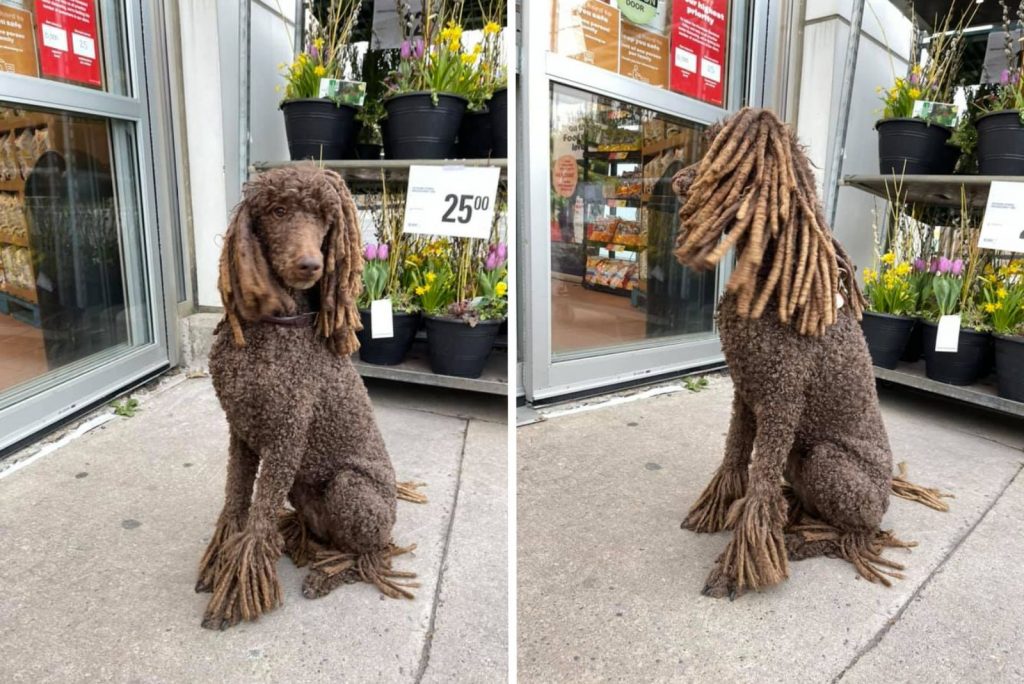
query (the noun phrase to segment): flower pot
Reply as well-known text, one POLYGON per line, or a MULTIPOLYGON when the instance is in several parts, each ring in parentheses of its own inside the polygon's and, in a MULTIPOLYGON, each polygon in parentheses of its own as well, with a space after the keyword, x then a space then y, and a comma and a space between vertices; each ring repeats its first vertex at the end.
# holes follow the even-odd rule
POLYGON ((940 172, 943 160, 948 154, 944 148, 952 133, 951 128, 917 119, 907 118, 882 119, 874 125, 878 133, 878 141, 880 172, 884 175, 894 175, 932 174, 940 172))
POLYGON ((1024 130, 1018 110, 1007 110, 987 114, 978 118, 976 124, 978 137, 977 144, 977 156, 980 175, 1024 175, 1024 130))
POLYGON ((923 322, 919 319, 915 319, 915 323, 908 340, 903 353, 900 358, 901 361, 908 363, 914 363, 920 360, 923 354, 923 322))
POLYGON ((457 147, 457 156, 468 159, 485 159, 491 156, 492 137, 490 112, 486 110, 478 112, 467 111, 464 115, 459 129, 457 147))
POLYGON ((356 148, 356 157, 361 160, 379 160, 381 156, 382 147, 380 144, 368 143, 357 143, 356 148))
POLYGON ((430 92, 419 92, 393 96, 383 103, 389 117, 385 136, 395 159, 443 159, 452 158, 455 150, 455 142, 467 103, 466 99, 458 95, 438 94, 438 103, 434 105, 430 92))
POLYGON ((371 316, 368 310, 360 309, 360 314, 363 330, 356 332, 360 343, 359 355, 361 360, 367 363, 378 365, 396 365, 402 362, 409 351, 414 340, 420 317, 419 313, 394 312, 392 316, 393 322, 393 336, 389 338, 372 338, 371 331, 371 316))
POLYGON ((380 120, 379 124, 382 138, 382 150, 385 159, 394 159, 392 148, 388 131, 389 127, 389 120, 385 117, 380 120))
POLYGON ((994 334, 996 376, 998 395, 1015 401, 1024 402, 1024 337, 1011 335, 994 334))
POLYGON ((865 311, 862 318, 861 325, 874 366, 890 369, 895 368, 902 355, 915 324, 915 319, 903 316, 865 311))
POLYGON ((298 99, 282 102, 280 106, 283 112, 290 155, 292 160, 311 159, 342 159, 352 147, 356 138, 356 108, 344 104, 338 105, 328 99, 298 99))
POLYGON ((503 159, 508 157, 507 134, 507 88, 502 88, 494 92, 488 106, 491 115, 492 149, 492 157, 503 159))
POLYGON ((434 373, 471 378, 478 378, 481 374, 488 358, 502 321, 498 320, 481 321, 472 327, 461 320, 436 316, 426 316, 427 337, 431 368, 434 373))
POLYGON ((991 342, 990 334, 962 328, 959 333, 958 352, 938 352, 934 350, 938 324, 931 322, 923 322, 923 349, 926 365, 926 374, 929 379, 955 385, 969 385, 975 383, 981 376, 982 370, 991 342))
POLYGON ((943 146, 940 156, 932 173, 940 175, 950 175, 954 174, 957 163, 961 155, 961 149, 957 145, 947 142, 943 146))

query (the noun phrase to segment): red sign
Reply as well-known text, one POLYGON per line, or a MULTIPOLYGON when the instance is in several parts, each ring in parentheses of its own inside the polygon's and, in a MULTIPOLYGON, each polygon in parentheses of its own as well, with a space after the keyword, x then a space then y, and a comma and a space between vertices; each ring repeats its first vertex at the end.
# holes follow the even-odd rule
POLYGON ((35 5, 41 68, 43 75, 94 86, 101 86, 101 68, 97 35, 95 5, 94 0, 36 0, 35 5))
POLYGON ((726 58, 729 0, 674 0, 671 35, 671 63, 670 86, 672 90, 718 106, 723 106, 727 67, 726 58))

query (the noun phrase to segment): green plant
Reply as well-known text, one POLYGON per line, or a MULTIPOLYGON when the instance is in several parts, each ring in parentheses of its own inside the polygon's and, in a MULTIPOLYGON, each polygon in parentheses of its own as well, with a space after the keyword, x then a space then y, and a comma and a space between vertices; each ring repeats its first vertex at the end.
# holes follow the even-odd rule
POLYGON ((1024 324, 1024 260, 1014 260, 996 270, 989 264, 979 279, 979 304, 987 325, 994 332, 1001 334, 1016 334, 1024 324))
POLYGON ((326 13, 318 15, 313 12, 308 0, 306 6, 307 11, 314 19, 308 29, 309 41, 304 51, 298 54, 290 65, 282 63, 278 68, 286 82, 284 90, 284 101, 319 97, 319 87, 321 78, 341 78, 347 57, 346 50, 361 7, 361 0, 331 0, 326 9, 326 13), (317 21, 316 16, 322 17, 317 21))
POLYGON ((138 400, 130 397, 120 401, 116 401, 111 404, 116 415, 129 418, 133 417, 139 409, 140 404, 138 400))
POLYGON ((907 262, 896 263, 895 253, 887 252, 879 258, 879 269, 866 268, 864 272, 865 294, 868 300, 870 311, 896 315, 906 315, 914 310, 916 297, 911 285, 912 266, 907 262))
POLYGON ((1011 110, 1016 110, 1020 112, 1021 121, 1024 122, 1024 84, 1021 77, 1021 69, 1017 52, 1013 49, 1011 26, 1013 22, 1020 23, 1024 17, 1024 1, 1018 6, 1015 17, 1011 19, 1010 10, 1005 1, 1000 0, 999 4, 1002 10, 1002 30, 1004 38, 1004 53, 1008 67, 1001 72, 998 85, 984 99, 981 105, 982 111, 993 112, 1011 110))
POLYGON ((686 377, 683 381, 685 388, 691 392, 698 392, 707 388, 709 384, 709 379, 705 376, 701 376, 697 377, 686 377))

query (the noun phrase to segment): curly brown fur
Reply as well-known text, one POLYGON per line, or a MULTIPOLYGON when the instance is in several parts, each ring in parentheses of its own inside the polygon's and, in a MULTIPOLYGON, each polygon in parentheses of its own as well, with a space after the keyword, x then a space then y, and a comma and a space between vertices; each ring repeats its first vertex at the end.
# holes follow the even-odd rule
POLYGON ((735 269, 719 307, 718 323, 723 349, 734 383, 733 413, 723 462, 682 525, 699 533, 731 528, 733 537, 708 577, 704 592, 713 597, 731 596, 777 584, 788 576, 788 559, 824 554, 848 559, 863 577, 886 584, 898 565, 881 557, 883 548, 906 545, 879 529, 892 492, 934 504, 939 493, 893 479, 891 451, 880 412, 869 354, 858 322, 863 302, 849 257, 828 231, 816 196, 810 166, 793 133, 770 112, 746 108, 723 124, 702 161, 676 175, 674 186, 684 202, 676 254, 682 264, 700 269, 713 267, 734 246, 737 252, 735 269), (798 507, 786 506, 785 480, 798 507), (837 309, 837 293, 842 293, 847 305, 837 309), (724 197, 727 202, 708 202, 708 196, 724 197))
POLYGON ((323 550, 378 558, 390 552, 398 491, 392 465, 376 423, 366 388, 349 359, 359 318, 352 315, 362 266, 357 219, 351 197, 338 175, 308 164, 266 172, 248 184, 224 245, 220 282, 226 318, 209 354, 213 384, 230 426, 231 441, 225 501, 215 534, 202 561, 197 589, 214 591, 202 625, 218 629, 256 618, 280 604, 281 594, 274 565, 284 550, 301 565, 323 550), (264 320, 264 316, 277 316, 318 311, 316 326, 286 327, 264 320), (286 499, 295 511, 294 516, 278 521, 286 499))

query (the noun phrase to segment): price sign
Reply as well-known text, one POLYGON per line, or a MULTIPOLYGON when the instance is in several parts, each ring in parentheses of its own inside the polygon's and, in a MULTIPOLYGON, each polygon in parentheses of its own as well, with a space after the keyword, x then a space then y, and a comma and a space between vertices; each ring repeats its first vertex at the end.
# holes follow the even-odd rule
POLYGON ((35 0, 35 16, 38 29, 40 46, 39 53, 40 64, 43 75, 97 87, 102 85, 101 62, 98 54, 96 13, 95 0, 35 0))
POLYGON ((436 167, 415 165, 410 167, 406 201, 404 232, 408 233, 486 239, 490 236, 495 209, 497 189, 500 171, 498 167, 472 167, 456 166, 436 167))
POLYGON ((979 239, 979 246, 986 249, 1024 253, 1024 202, 1021 194, 1024 190, 1024 183, 1014 182, 992 181, 979 239))

